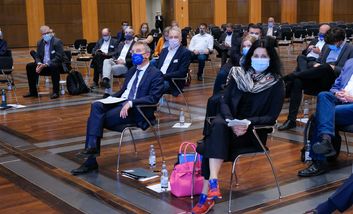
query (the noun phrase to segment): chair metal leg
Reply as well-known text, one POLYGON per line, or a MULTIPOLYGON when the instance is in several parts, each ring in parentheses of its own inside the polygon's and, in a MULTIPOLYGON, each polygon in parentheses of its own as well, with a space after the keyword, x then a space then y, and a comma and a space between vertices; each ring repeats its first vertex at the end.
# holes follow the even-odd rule
POLYGON ((255 129, 253 129, 253 132, 256 138, 263 150, 266 156, 268 161, 269 161, 272 171, 273 175, 275 179, 276 184, 279 196, 279 199, 283 198, 282 197, 281 191, 279 185, 276 171, 275 170, 272 160, 267 151, 265 147, 262 143, 255 129))
POLYGON ((344 134, 346 145, 347 152, 347 156, 350 156, 350 154, 348 142, 346 134, 346 132, 343 132, 344 134))
POLYGON ((164 99, 167 105, 168 110, 169 114, 171 114, 171 110, 169 105, 169 101, 163 97, 161 98, 164 99))
POLYGON ((154 134, 159 146, 162 158, 162 161, 166 160, 164 158, 164 156, 163 151, 160 140, 160 137, 156 130, 152 125, 151 128, 154 134))
POLYGON ((117 167, 116 171, 119 172, 120 158, 121 146, 125 131, 130 128, 128 127, 124 129, 121 133, 119 144, 118 152, 117 167))
MULTIPOLYGON (((192 120, 190 108, 187 101, 185 96, 184 95, 182 91, 178 86, 175 81, 176 80, 178 80, 178 78, 173 78, 172 81, 174 85, 177 89, 179 93, 182 97, 185 105, 186 106, 190 121, 192 124, 192 120)), ((182 80, 186 81, 187 76, 186 78, 179 78, 182 80)))
POLYGON ((131 128, 128 128, 129 131, 131 136, 134 148, 135 154, 137 154, 137 151, 135 141, 131 128))
POLYGON ((231 211, 232 195, 233 179, 234 177, 236 164, 239 156, 234 160, 234 161, 232 165, 232 169, 230 183, 229 194, 228 209, 228 213, 229 213, 233 212, 231 211))

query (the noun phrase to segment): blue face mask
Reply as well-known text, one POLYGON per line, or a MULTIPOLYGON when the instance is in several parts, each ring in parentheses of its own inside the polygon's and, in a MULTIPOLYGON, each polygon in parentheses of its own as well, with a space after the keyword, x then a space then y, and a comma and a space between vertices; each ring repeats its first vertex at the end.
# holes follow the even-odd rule
POLYGON ((132 55, 132 63, 135 65, 140 65, 142 64, 144 59, 143 54, 140 54, 136 53, 132 55))
POLYGON ((253 69, 254 69, 256 73, 260 73, 266 70, 269 66, 270 62, 270 58, 256 58, 252 57, 251 60, 251 65, 253 69))
POLYGON ((110 36, 103 36, 103 40, 106 41, 108 41, 110 38, 110 36))
POLYGON ((323 41, 325 37, 325 35, 323 34, 318 34, 318 37, 320 41, 323 41))
POLYGON ((226 32, 228 36, 229 36, 233 33, 228 31, 226 32))
POLYGON ((133 39, 133 35, 131 34, 125 34, 125 39, 129 41, 133 39))
POLYGON ((245 56, 246 56, 250 48, 251 47, 243 47, 242 51, 242 55, 245 56))
POLYGON ((268 27, 271 28, 275 25, 274 24, 273 22, 268 22, 268 27))
POLYGON ((52 35, 50 34, 46 34, 42 36, 42 37, 45 42, 49 42, 52 38, 52 35))
POLYGON ((335 51, 340 50, 338 49, 340 48, 335 45, 328 45, 328 46, 331 51, 335 51))

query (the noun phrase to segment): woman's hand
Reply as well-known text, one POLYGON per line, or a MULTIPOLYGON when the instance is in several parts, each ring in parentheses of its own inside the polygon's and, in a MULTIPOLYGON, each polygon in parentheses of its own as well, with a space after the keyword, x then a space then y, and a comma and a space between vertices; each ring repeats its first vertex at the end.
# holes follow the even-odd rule
POLYGON ((233 132, 237 137, 241 136, 245 134, 248 128, 248 126, 246 125, 236 125, 231 127, 233 131, 233 132))

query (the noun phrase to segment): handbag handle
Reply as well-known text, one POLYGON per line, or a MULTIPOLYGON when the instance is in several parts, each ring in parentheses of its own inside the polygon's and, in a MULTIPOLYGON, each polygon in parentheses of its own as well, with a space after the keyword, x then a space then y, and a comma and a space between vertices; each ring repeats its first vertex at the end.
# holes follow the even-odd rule
POLYGON ((196 152, 196 148, 195 144, 187 141, 185 142, 184 142, 180 145, 179 149, 179 153, 182 153, 182 149, 184 146, 185 145, 186 145, 184 149, 184 154, 185 154, 187 147, 190 146, 194 149, 194 152, 196 152))

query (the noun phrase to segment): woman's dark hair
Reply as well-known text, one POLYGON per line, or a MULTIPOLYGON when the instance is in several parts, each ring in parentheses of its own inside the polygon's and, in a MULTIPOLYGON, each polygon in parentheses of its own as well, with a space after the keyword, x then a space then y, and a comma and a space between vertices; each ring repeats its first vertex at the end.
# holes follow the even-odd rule
POLYGON ((339 27, 335 27, 331 29, 330 29, 325 36, 325 42, 328 44, 333 44, 337 42, 345 40, 346 36, 346 33, 344 29, 339 27))
POLYGON ((265 73, 271 73, 277 75, 282 76, 281 69, 281 64, 280 59, 275 48, 275 46, 276 42, 274 38, 267 36, 263 39, 257 40, 251 47, 248 52, 245 59, 244 67, 245 71, 249 71, 251 67, 251 59, 254 53, 255 49, 260 48, 258 47, 265 48, 270 59, 270 64, 268 68, 266 69, 265 73))
POLYGON ((149 26, 148 23, 142 23, 140 26, 139 32, 140 30, 140 34, 143 38, 146 37, 147 37, 150 32, 149 26), (147 27, 147 31, 144 33, 143 34, 141 30, 144 25, 148 26, 147 27))

